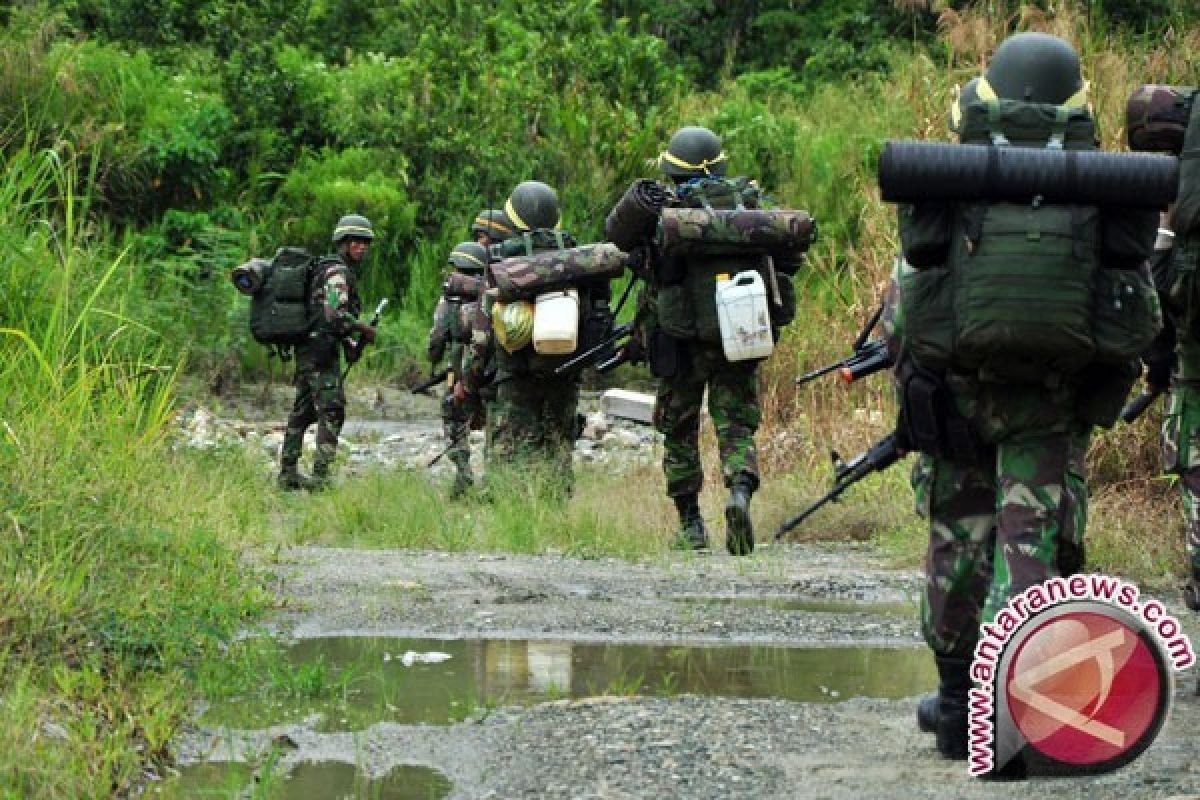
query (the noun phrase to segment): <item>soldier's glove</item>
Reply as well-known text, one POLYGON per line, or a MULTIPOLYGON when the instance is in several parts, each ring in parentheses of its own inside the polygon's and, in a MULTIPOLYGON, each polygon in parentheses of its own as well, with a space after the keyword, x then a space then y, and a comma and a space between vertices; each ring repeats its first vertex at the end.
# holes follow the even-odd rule
POLYGON ((469 397, 469 394, 463 382, 461 381, 456 381, 453 386, 452 393, 455 403, 461 406, 465 405, 469 397))
POLYGON ((647 359, 646 351, 641 339, 639 336, 632 336, 622 348, 626 361, 631 364, 638 364, 645 363, 647 359))
POLYGON ((355 330, 360 334, 361 340, 364 344, 372 344, 376 341, 377 332, 376 328, 364 322, 356 322, 355 326, 355 330))
POLYGON ((638 277, 647 280, 650 278, 650 252, 648 246, 639 246, 634 248, 629 254, 627 265, 630 270, 638 277))

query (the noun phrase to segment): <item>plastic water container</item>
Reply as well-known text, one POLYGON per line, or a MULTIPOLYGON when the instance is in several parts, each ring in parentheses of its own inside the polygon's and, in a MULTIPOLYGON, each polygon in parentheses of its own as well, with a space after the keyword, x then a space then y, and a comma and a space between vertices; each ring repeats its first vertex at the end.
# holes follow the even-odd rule
POLYGON ((561 355, 573 353, 577 349, 579 325, 579 295, 574 288, 543 293, 536 297, 533 330, 533 341, 535 352, 544 355, 561 355))
POLYGON ((715 292, 715 298, 724 354, 727 360, 731 362, 768 357, 773 351, 774 343, 772 335, 766 288, 761 276, 757 271, 743 271, 728 279, 724 276, 718 276, 715 292))

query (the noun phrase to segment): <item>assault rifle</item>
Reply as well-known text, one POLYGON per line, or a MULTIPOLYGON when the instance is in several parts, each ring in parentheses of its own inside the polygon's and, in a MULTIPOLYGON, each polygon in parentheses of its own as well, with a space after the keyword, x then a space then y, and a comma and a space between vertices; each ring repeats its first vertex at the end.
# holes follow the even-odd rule
POLYGON ((417 385, 411 388, 410 392, 414 394, 426 394, 428 390, 446 380, 450 373, 450 368, 445 368, 431 374, 429 378, 417 385))
MULTIPOLYGON (((350 361, 342 372, 341 379, 344 383, 350 369, 357 361, 363 347, 364 346, 360 338, 348 338, 344 341, 355 349, 356 355, 354 361, 350 361)), ((382 314, 389 302, 388 298, 384 297, 380 301, 375 310, 369 324, 373 328, 378 326, 382 314)))
POLYGON ((842 493, 871 473, 884 471, 907 453, 898 446, 897 435, 894 431, 848 462, 843 461, 836 451, 831 452, 835 476, 833 488, 819 500, 794 517, 785 522, 775 533, 774 538, 776 542, 827 503, 837 501, 842 493))
POLYGON ((626 361, 628 357, 624 349, 633 333, 634 328, 633 323, 626 323, 617 327, 602 341, 556 368, 553 374, 560 375, 593 366, 597 372, 608 372, 626 361))
POLYGON ((801 385, 836 370, 844 382, 848 384, 857 380, 893 366, 895 362, 882 339, 867 339, 881 318, 884 308, 881 303, 856 338, 852 346, 853 355, 834 363, 811 371, 796 379, 796 384, 801 385))
POLYGON ((1123 422, 1128 423, 1132 423, 1146 411, 1162 393, 1162 390, 1150 390, 1148 389, 1141 392, 1124 406, 1120 412, 1119 419, 1123 422))

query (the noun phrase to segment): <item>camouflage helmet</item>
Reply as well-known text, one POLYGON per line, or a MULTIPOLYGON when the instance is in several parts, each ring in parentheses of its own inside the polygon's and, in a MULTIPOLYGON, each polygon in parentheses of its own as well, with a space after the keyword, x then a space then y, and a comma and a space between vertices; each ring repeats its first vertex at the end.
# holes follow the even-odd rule
POLYGON ((349 214, 339 218, 332 235, 332 241, 335 245, 347 238, 357 238, 369 241, 375 239, 371 222, 364 216, 356 214, 349 214))
MULTIPOLYGON (((1003 41, 990 60, 985 75, 986 90, 1001 98, 1020 101, 1060 105, 1082 106, 1085 86, 1081 73, 1080 60, 1076 51, 1067 41, 1055 36, 1034 31, 1014 34, 1003 41)), ((985 92, 985 87, 980 85, 981 97, 985 92)))
POLYGON ((726 167, 726 155, 723 150, 720 138, 708 128, 694 126, 686 126, 673 133, 666 150, 659 155, 657 163, 660 170, 669 176, 681 178, 724 175, 726 167))
POLYGON ((456 245, 448 256, 448 263, 452 264, 458 271, 474 274, 482 273, 488 261, 487 249, 482 245, 473 241, 464 241, 456 245))
POLYGON ((522 182, 515 187, 505 204, 504 213, 516 226, 518 230, 527 231, 538 229, 552 229, 558 227, 560 219, 559 205, 556 191, 545 183, 530 180, 522 182))
POLYGON ((502 241, 516 235, 516 227, 502 209, 486 209, 478 213, 470 227, 469 232, 472 237, 481 233, 497 241, 502 241))
POLYGON ((981 78, 975 77, 964 85, 955 87, 955 95, 949 111, 948 127, 952 133, 962 134, 963 112, 965 107, 978 99, 978 88, 981 78))

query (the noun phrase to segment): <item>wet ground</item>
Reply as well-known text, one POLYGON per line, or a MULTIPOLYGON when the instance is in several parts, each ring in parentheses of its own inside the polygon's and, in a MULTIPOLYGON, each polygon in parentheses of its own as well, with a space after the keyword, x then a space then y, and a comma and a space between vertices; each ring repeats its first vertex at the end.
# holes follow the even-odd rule
MULTIPOLYGON (((1200 797, 1200 705, 1193 672, 1181 675, 1171 719, 1147 754, 1113 775, 998 785, 969 778, 962 763, 944 761, 913 723, 914 699, 937 681, 917 631, 918 573, 893 569, 867 545, 790 545, 763 549, 750 558, 678 555, 643 563, 544 556, 457 555, 422 552, 294 549, 268 565, 289 608, 269 628, 296 669, 320 663, 329 675, 348 675, 343 694, 314 701, 261 702, 253 692, 210 705, 177 747, 184 773, 161 788, 170 797, 241 796, 253 784, 263 797, 639 798, 822 797, 1014 797, 1045 790, 1059 797, 1200 797)), ((1200 641, 1200 624, 1165 596, 1194 639, 1200 641)))

